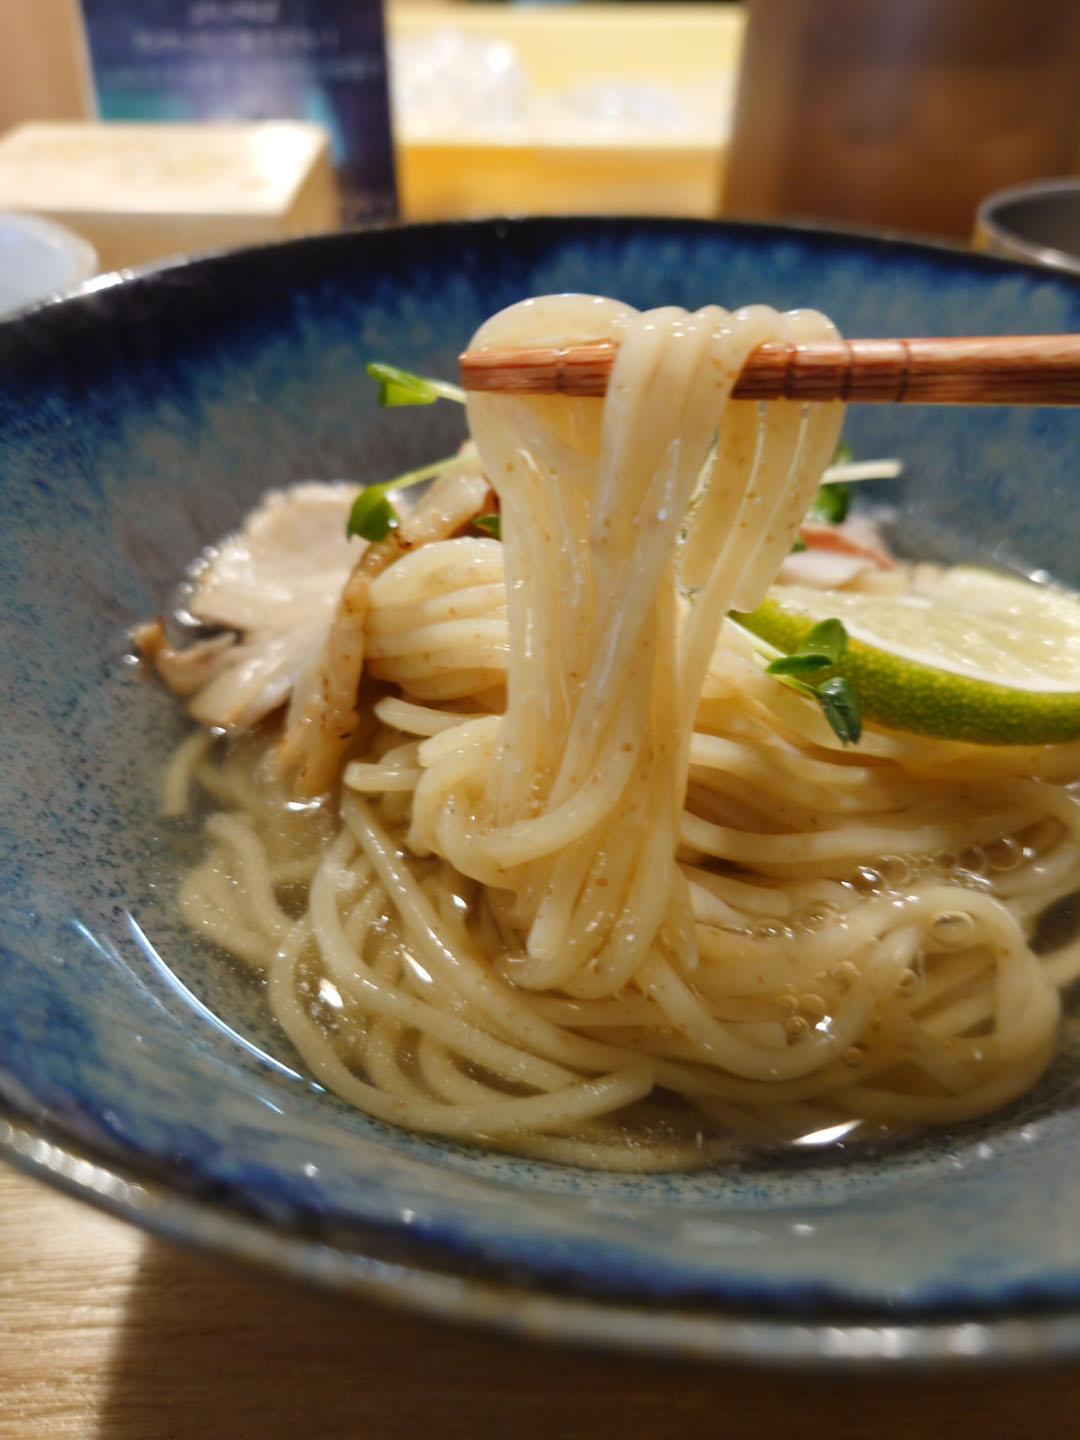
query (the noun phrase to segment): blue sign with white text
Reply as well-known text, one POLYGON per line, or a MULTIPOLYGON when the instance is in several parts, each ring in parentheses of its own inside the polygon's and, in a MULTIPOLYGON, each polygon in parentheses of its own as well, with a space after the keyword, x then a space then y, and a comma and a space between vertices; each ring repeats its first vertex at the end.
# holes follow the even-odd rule
POLYGON ((382 8, 379 0, 82 0, 99 111, 104 120, 301 119, 322 124, 330 131, 346 221, 389 215, 396 208, 382 8))

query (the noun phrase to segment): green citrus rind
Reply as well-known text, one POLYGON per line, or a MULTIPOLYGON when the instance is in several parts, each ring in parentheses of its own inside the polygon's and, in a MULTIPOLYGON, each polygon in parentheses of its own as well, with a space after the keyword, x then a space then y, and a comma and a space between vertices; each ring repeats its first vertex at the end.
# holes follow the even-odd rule
MULTIPOLYGON (((843 659, 835 668, 815 674, 814 681, 841 674, 857 688, 863 719, 883 727, 932 737, 986 744, 1044 745, 1080 739, 1080 692, 1044 692, 1020 689, 964 676, 892 654, 850 637, 843 659)), ((777 649, 790 654, 822 616, 809 616, 805 611, 785 607, 773 591, 754 612, 734 614, 738 623, 777 649)))

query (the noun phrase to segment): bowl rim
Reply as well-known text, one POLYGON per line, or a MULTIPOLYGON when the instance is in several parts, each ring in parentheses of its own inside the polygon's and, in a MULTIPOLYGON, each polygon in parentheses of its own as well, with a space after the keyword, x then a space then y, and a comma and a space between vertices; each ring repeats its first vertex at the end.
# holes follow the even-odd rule
MULTIPOLYGON (((1042 269, 1058 282, 1076 283, 1075 274, 1034 260, 974 248, 965 241, 884 225, 855 224, 797 214, 786 217, 660 215, 647 213, 594 214, 494 212, 475 216, 414 220, 376 218, 347 229, 269 240, 246 245, 213 247, 184 254, 163 256, 132 266, 103 271, 0 316, 0 324, 22 323, 42 311, 93 297, 99 292, 169 276, 194 265, 285 249, 299 249, 387 232, 459 232, 496 227, 544 229, 596 223, 621 228, 681 228, 779 236, 792 234, 851 242, 938 256, 978 268, 1030 273, 1032 269, 1042 269)), ((1080 175, 1044 183, 1066 187, 1080 183, 1080 175)))
POLYGON ((953 1317, 946 1320, 903 1320, 885 1311, 861 1319, 817 1313, 810 1317, 772 1317, 694 1309, 664 1302, 646 1305, 561 1294, 543 1288, 474 1277, 381 1258, 362 1249, 343 1249, 322 1237, 283 1231, 225 1205, 170 1186, 146 1169, 60 1135, 0 1099, 0 1158, 27 1175, 163 1240, 332 1294, 383 1304, 435 1320, 465 1325, 525 1340, 696 1361, 798 1371, 863 1372, 886 1370, 967 1370, 980 1365, 1062 1362, 1080 1355, 1080 1308, 1038 1311, 1020 1315, 953 1317))
MULTIPOLYGON (((337 1243, 333 1236, 282 1228, 172 1183, 148 1161, 117 1156, 74 1135, 0 1090, 0 1161, 163 1239, 328 1292, 383 1303, 438 1319, 492 1330, 524 1339, 765 1368, 842 1371, 971 1367, 978 1364, 1052 1362, 1080 1357, 1080 1301, 1056 1305, 1038 1301, 1022 1311, 901 1317, 886 1307, 856 1316, 819 1310, 806 1314, 770 1315, 699 1309, 664 1301, 603 1300, 504 1279, 481 1278, 393 1260, 337 1243)), ((1031 274, 1033 262, 970 249, 964 244, 887 228, 858 227, 796 217, 786 220, 654 216, 495 215, 487 217, 419 222, 381 221, 350 233, 357 236, 388 231, 460 233, 495 227, 634 226, 831 239, 955 260, 967 268, 1031 274)), ((264 251, 306 247, 349 239, 347 231, 165 258, 100 274, 0 318, 0 327, 25 324, 38 312, 93 299, 99 292, 146 282, 200 264, 264 251)), ((1047 279, 1080 288, 1080 276, 1048 268, 1047 279)))

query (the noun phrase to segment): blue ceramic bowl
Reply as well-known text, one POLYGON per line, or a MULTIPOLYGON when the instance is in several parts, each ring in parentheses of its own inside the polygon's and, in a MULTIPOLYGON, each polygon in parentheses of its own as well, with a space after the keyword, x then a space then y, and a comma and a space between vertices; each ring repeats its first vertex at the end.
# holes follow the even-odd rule
MULTIPOLYGON (((157 1232, 330 1286, 529 1333, 703 1355, 796 1361, 1056 1354, 1080 1350, 1080 1068, 1076 1027, 1068 1025, 1062 1055, 1036 1092, 991 1120, 871 1150, 795 1150, 710 1173, 627 1179, 524 1161, 396 1132, 353 1111, 314 1084, 263 1012, 259 995, 174 923, 154 808, 154 779, 181 726, 171 699, 125 664, 126 628, 161 605, 186 560, 236 522, 264 488, 312 476, 373 480, 446 451, 461 417, 432 411, 379 412, 361 370, 369 356, 451 376, 456 352, 485 315, 529 293, 576 289, 614 294, 635 304, 767 301, 782 308, 812 302, 854 335, 1080 331, 1080 283, 1058 275, 944 249, 810 230, 648 220, 534 220, 415 228, 319 239, 197 261, 101 287, 0 326, 0 676, 0 1143, 17 1163, 157 1232)), ((1015 562, 1080 586, 1080 411, 864 408, 849 420, 857 452, 905 457, 902 540, 922 554, 1015 562)))

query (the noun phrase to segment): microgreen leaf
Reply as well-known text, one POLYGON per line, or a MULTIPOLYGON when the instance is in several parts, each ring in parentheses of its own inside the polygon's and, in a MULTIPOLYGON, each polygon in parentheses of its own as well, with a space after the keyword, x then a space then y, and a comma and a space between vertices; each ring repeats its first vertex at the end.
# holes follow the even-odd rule
POLYGON ((831 667, 839 662, 847 648, 847 636, 842 622, 835 618, 829 618, 813 626, 793 652, 773 660, 766 668, 768 673, 780 675, 787 674, 804 674, 831 667))
POLYGON ((368 487, 357 496, 350 510, 346 532, 349 537, 356 535, 374 543, 383 540, 399 523, 396 513, 386 496, 386 486, 376 485, 368 487))
POLYGON ((458 454, 403 473, 387 481, 367 486, 355 500, 351 509, 346 529, 346 536, 358 535, 373 542, 385 539, 389 531, 398 527, 398 516, 385 497, 389 491, 404 489, 453 471, 474 468, 476 464, 475 456, 460 451, 458 454))
POLYGON ((472 522, 473 526, 491 536, 497 540, 501 540, 501 518, 499 514, 492 513, 476 516, 472 522))
POLYGON ((380 406, 391 407, 434 404, 440 398, 453 400, 464 404, 465 392, 461 387, 441 380, 419 376, 381 362, 371 362, 366 367, 367 373, 379 385, 378 400, 380 406))
POLYGON ((814 693, 826 719, 843 744, 856 744, 862 734, 861 709, 856 691, 844 677, 837 676, 822 683, 814 693))
POLYGON ((820 486, 814 501, 808 514, 809 519, 820 523, 839 524, 846 518, 850 503, 850 493, 849 486, 842 482, 826 482, 820 486))
POLYGON ((849 680, 839 675, 820 681, 802 678, 833 667, 841 660, 847 648, 848 638, 842 622, 833 616, 814 625, 791 654, 779 656, 766 665, 766 671, 787 687, 817 702, 830 726, 844 745, 857 743, 861 735, 861 711, 857 692, 849 680))
POLYGON ((793 675, 810 673, 830 667, 833 662, 827 654, 821 653, 794 654, 782 656, 774 660, 766 667, 767 673, 775 675, 793 675))
POLYGON ((835 465, 851 463, 853 459, 853 450, 851 444, 842 438, 838 443, 831 461, 829 465, 835 465))
POLYGON ((823 655, 833 664, 839 663, 847 648, 847 635, 844 625, 838 618, 830 617, 814 625, 793 652, 794 655, 823 655))
POLYGON ((805 551, 807 547, 806 543, 799 534, 795 536, 790 553, 795 554, 805 551))

